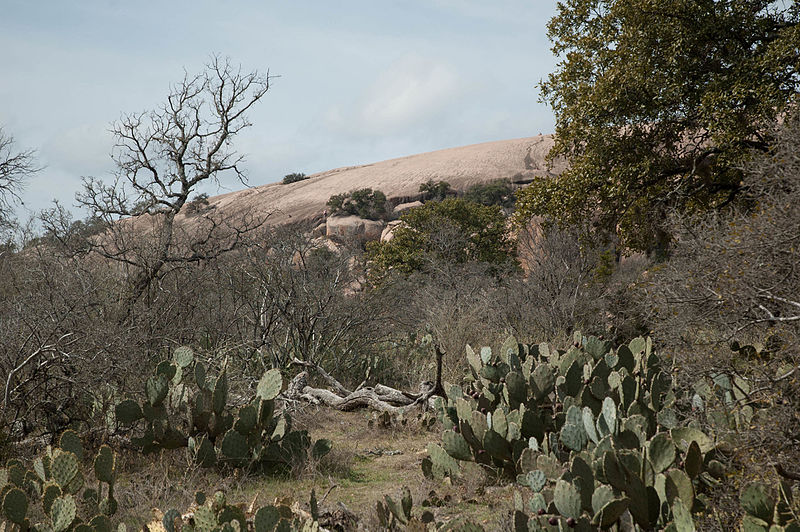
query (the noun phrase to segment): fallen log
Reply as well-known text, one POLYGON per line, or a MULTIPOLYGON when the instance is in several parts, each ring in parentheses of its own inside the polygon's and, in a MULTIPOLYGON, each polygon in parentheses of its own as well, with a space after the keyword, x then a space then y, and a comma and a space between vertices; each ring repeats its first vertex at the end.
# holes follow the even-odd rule
POLYGON ((356 390, 351 391, 317 365, 296 359, 291 363, 306 368, 293 378, 283 395, 289 400, 309 402, 316 405, 324 405, 342 411, 351 411, 363 408, 394 414, 401 413, 417 406, 431 407, 435 396, 445 396, 441 380, 443 352, 436 345, 437 367, 436 382, 426 381, 422 382, 417 393, 407 392, 379 384, 372 387, 365 387, 363 382, 356 390), (329 384, 332 389, 315 388, 308 385, 309 371, 315 371, 329 384))

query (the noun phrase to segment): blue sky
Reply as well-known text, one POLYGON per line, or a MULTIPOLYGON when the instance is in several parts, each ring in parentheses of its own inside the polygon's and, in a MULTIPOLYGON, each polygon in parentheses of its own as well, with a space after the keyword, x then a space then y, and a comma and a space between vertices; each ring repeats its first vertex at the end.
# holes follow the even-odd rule
MULTIPOLYGON (((71 207, 83 176, 110 177, 114 169, 110 156, 113 139, 107 130, 122 114, 148 110, 163 102, 172 83, 182 78, 184 71, 199 72, 212 53, 227 56, 244 68, 278 75, 267 95, 249 115, 253 126, 237 138, 236 146, 247 158, 246 168, 251 186, 274 182, 292 171, 309 173, 461 145, 552 132, 554 119, 550 110, 539 102, 537 83, 555 67, 544 25, 554 13, 556 0, 386 0, 298 1, 225 1, 4 0, 0 22, 0 123, 21 148, 36 148, 43 170, 31 180, 23 196, 28 213, 46 208, 54 198, 71 207)), ((203 190, 211 195, 242 187, 235 179, 222 179, 222 186, 203 190)))

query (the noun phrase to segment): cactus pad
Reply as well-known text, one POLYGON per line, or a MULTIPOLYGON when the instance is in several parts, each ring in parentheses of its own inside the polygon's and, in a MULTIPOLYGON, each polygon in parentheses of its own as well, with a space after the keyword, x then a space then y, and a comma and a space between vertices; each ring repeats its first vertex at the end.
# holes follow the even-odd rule
POLYGON ((241 408, 238 414, 238 418, 234 426, 234 429, 244 436, 248 435, 256 427, 257 421, 257 412, 255 407, 251 405, 248 405, 241 408))
POLYGON ((277 524, 280 519, 280 514, 278 509, 275 506, 270 505, 259 508, 254 517, 254 532, 271 532, 277 524))
POLYGON ((91 528, 94 532, 112 532, 112 528, 111 521, 108 516, 104 515, 97 515, 92 518, 90 522, 91 528))
POLYGON ((559 480, 556 485, 553 495, 553 501, 557 509, 562 516, 578 519, 581 513, 581 498, 577 488, 572 483, 565 480, 559 480))
POLYGON ((100 448, 94 462, 94 467, 95 475, 98 480, 109 484, 113 483, 115 470, 115 457, 114 453, 109 446, 103 444, 100 448))
POLYGON ((264 400, 271 400, 276 398, 281 391, 283 382, 280 370, 276 369, 271 369, 263 374, 257 386, 257 396, 264 400))
POLYGON ((56 498, 53 502, 50 511, 50 515, 53 526, 53 532, 62 532, 68 529, 75 519, 77 510, 75 499, 70 495, 56 498))
POLYGON ((131 424, 143 417, 143 413, 141 408, 138 403, 130 399, 128 399, 118 403, 115 407, 115 413, 117 421, 124 424, 131 424))
POLYGON ((687 450, 684 462, 684 469, 688 476, 693 479, 697 478, 701 473, 703 465, 703 456, 700 450, 699 444, 695 441, 692 441, 687 450))
POLYGON ((537 469, 537 470, 530 471, 525 475, 523 477, 524 482, 521 483, 528 486, 535 492, 540 492, 544 487, 546 483, 547 479, 546 474, 542 471, 537 469))
POLYGON ((760 483, 750 483, 743 491, 740 497, 740 502, 744 510, 750 515, 763 520, 769 523, 773 516, 774 501, 770 496, 766 487, 760 483))
POLYGON ((28 500, 26 495, 20 488, 11 488, 5 495, 3 499, 3 512, 8 519, 13 523, 21 525, 25 522, 28 506, 28 500))
POLYGON ((430 443, 427 448, 432 464, 433 472, 435 476, 439 477, 447 475, 454 475, 458 473, 459 469, 457 461, 453 458, 441 447, 434 443, 430 443))
POLYGON ((49 514, 52 504, 54 500, 62 495, 62 490, 56 485, 51 483, 46 485, 43 490, 42 499, 42 503, 45 513, 49 514))
POLYGON ((63 491, 68 492, 67 488, 79 474, 79 465, 76 456, 70 452, 60 452, 54 456, 51 468, 54 479, 59 486, 63 491))
POLYGON ((472 454, 469 445, 462 435, 451 430, 443 431, 442 437, 443 443, 442 442, 443 447, 448 454, 457 460, 468 461, 472 459, 472 454))
POLYGON ((622 499, 613 499, 606 503, 594 516, 592 522, 604 528, 610 526, 619 520, 622 515, 628 508, 629 499, 624 498, 622 499))
POLYGON ((332 442, 327 439, 319 439, 315 441, 311 451, 311 455, 314 460, 320 460, 329 453, 332 447, 332 442))
POLYGON ((213 390, 212 401, 212 409, 215 414, 221 415, 226 405, 227 401, 228 385, 226 372, 224 369, 215 382, 213 390))
POLYGON ((193 362, 194 358, 194 352, 190 347, 186 346, 181 346, 176 349, 173 353, 173 360, 179 368, 185 368, 189 366, 193 362))
POLYGON ((664 433, 658 433, 648 442, 648 456, 655 473, 659 473, 665 471, 674 462, 676 455, 676 449, 674 444, 668 434, 664 433))
POLYGON ((153 407, 157 407, 163 402, 167 395, 168 391, 168 378, 163 374, 157 374, 148 378, 145 384, 145 392, 149 405, 153 407))
POLYGON ((588 439, 585 432, 582 427, 571 423, 565 423, 560 432, 560 440, 566 447, 576 452, 580 452, 585 445, 588 439))
POLYGON ((241 466, 247 461, 250 451, 246 438, 238 432, 234 430, 229 430, 222 439, 221 450, 224 456, 235 466, 241 466))
POLYGON ((217 527, 217 522, 215 514, 209 506, 202 506, 196 509, 193 516, 194 520, 194 527, 197 532, 213 532, 217 527))
POLYGON ((66 430, 61 435, 59 441, 59 447, 64 450, 71 452, 77 457, 79 462, 83 460, 84 454, 83 446, 79 436, 72 430, 66 430))
POLYGON ((679 499, 675 499, 672 506, 673 520, 677 532, 695 532, 696 529, 692 518, 691 513, 684 503, 679 499))

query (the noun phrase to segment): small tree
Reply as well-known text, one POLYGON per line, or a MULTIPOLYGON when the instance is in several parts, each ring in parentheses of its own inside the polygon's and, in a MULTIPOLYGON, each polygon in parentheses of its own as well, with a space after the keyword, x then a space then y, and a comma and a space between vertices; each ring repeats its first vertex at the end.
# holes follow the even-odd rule
POLYGON ((461 199, 446 199, 440 202, 431 202, 405 212, 401 217, 402 224, 396 228, 392 239, 387 242, 375 242, 368 245, 369 257, 374 266, 374 272, 378 277, 392 269, 404 273, 422 270, 432 261, 440 260, 452 263, 481 262, 494 265, 513 263, 515 246, 512 239, 508 234, 505 215, 499 206, 484 206, 461 199))
POLYGON ((19 194, 25 185, 25 180, 38 170, 34 160, 34 152, 30 150, 18 151, 14 148, 14 139, 0 128, 0 229, 7 227, 12 222, 9 211, 13 204, 20 201, 19 194))
POLYGON ((718 1, 653 0, 564 0, 548 26, 548 34, 561 61, 541 87, 543 98, 553 108, 556 118, 556 143, 551 155, 568 157, 571 166, 557 178, 540 178, 518 193, 517 210, 522 219, 536 214, 572 224, 590 220, 607 234, 618 234, 624 247, 645 250, 668 245, 669 237, 665 214, 674 208, 685 213, 710 211, 729 204, 741 192, 741 164, 753 148, 764 152, 773 144, 763 124, 790 108, 800 89, 800 64, 798 57, 800 3, 765 0, 718 1))
POLYGON ((282 184, 289 184, 297 182, 308 179, 307 175, 303 173, 293 173, 285 175, 282 181, 282 184))
POLYGON ((214 57, 203 73, 186 77, 172 89, 165 104, 155 110, 125 116, 111 128, 116 140, 113 157, 117 165, 117 176, 110 186, 95 178, 86 179, 78 201, 90 211, 90 215, 102 218, 108 225, 108 232, 104 237, 93 240, 95 250, 105 257, 123 263, 130 273, 130 285, 124 304, 126 312, 154 282, 171 271, 171 266, 207 260, 234 248, 242 234, 261 224, 263 220, 221 218, 210 213, 195 218, 193 225, 176 225, 176 217, 187 210, 190 195, 205 181, 218 181, 220 174, 231 171, 244 183, 245 177, 240 166, 244 158, 232 148, 232 141, 242 130, 251 125, 246 116, 247 111, 265 95, 269 87, 269 76, 262 76, 258 72, 244 73, 228 61, 214 57))
POLYGON ((376 220, 385 218, 387 214, 387 199, 385 195, 382 191, 369 188, 365 188, 332 196, 327 203, 331 215, 353 215, 372 220, 376 220))
POLYGON ((434 181, 430 179, 425 183, 421 184, 418 191, 423 194, 423 199, 426 201, 440 201, 445 199, 451 192, 451 185, 445 181, 434 181))
POLYGON ((464 199, 483 205, 499 205, 505 208, 510 208, 514 206, 515 200, 514 193, 509 182, 504 180, 498 180, 487 183, 482 183, 476 184, 468 188, 464 195, 464 199))

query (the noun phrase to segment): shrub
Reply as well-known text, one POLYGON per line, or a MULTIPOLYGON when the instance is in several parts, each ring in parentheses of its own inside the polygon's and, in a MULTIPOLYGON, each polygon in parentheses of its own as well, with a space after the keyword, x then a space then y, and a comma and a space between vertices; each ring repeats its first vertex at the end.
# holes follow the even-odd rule
POLYGON ((493 265, 513 263, 515 246, 506 229, 506 217, 498 206, 484 206, 460 199, 449 198, 440 202, 428 203, 418 208, 410 210, 401 216, 403 224, 396 229, 392 240, 382 243, 370 243, 369 250, 370 259, 374 261, 375 273, 379 275, 391 268, 406 273, 425 269, 432 261, 442 261, 453 264, 463 264, 469 262, 481 262, 493 265))
POLYGON ((434 182, 431 178, 425 183, 421 184, 418 191, 423 194, 423 199, 426 201, 440 201, 445 199, 452 191, 450 184, 445 181, 438 181, 434 182))
POLYGON ((194 197, 191 201, 186 204, 185 209, 186 214, 197 214, 202 212, 206 210, 209 206, 208 197, 210 196, 206 193, 200 193, 194 197))
POLYGON ((369 188, 363 188, 344 193, 331 196, 327 203, 331 215, 355 215, 362 218, 374 220, 383 219, 387 216, 387 200, 385 195, 382 191, 369 188))
POLYGON ((310 178, 303 173, 291 173, 283 177, 282 184, 289 184, 297 182, 308 179, 310 178))
POLYGON ((481 183, 471 186, 464 194, 465 199, 484 206, 497 205, 507 208, 513 207, 515 203, 515 197, 510 183, 506 181, 502 180, 485 183, 481 183))

